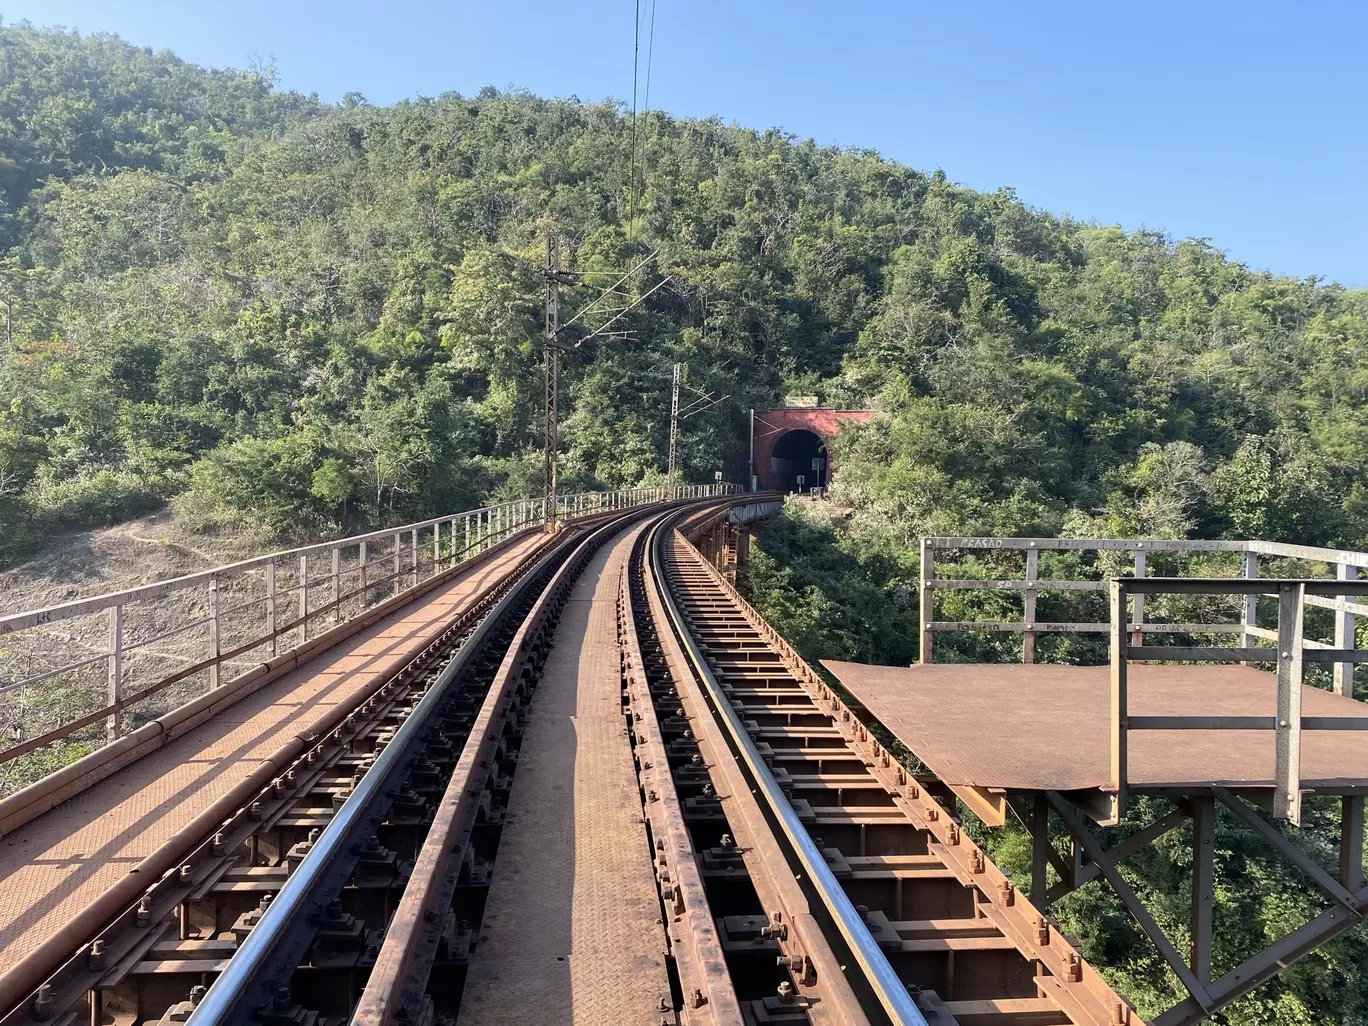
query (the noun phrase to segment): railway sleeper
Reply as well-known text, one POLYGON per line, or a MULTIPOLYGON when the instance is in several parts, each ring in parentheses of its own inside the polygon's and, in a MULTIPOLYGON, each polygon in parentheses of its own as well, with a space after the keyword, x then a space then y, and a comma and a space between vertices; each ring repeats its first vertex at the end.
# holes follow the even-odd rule
POLYGON ((776 781, 787 778, 783 791, 895 974, 915 994, 927 1019, 979 1026, 1052 1026, 1069 1023, 1109 1026, 1140 1023, 1138 1018, 1090 969, 960 830, 953 801, 937 802, 932 790, 892 759, 854 714, 793 652, 777 648, 774 635, 679 533, 666 546, 665 564, 674 596, 720 693, 727 697, 776 781), (706 626, 719 613, 727 620, 724 631, 706 626))

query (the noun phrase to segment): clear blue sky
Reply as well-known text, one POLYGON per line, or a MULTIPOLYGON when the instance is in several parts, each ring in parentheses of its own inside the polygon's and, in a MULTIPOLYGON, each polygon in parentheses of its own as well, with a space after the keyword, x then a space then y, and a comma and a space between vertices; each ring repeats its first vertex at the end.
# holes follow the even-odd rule
MULTIPOLYGON (((1368 286, 1368 3, 1182 2, 921 3, 916 0, 657 0, 650 106, 679 115, 712 116, 758 128, 776 126, 819 142, 868 147, 925 171, 941 166, 951 178, 982 190, 1011 185, 1031 205, 1081 218, 1206 238, 1238 260, 1282 273, 1368 286)), ((633 0, 488 0, 482 2, 299 3, 294 0, 176 3, 165 0, 0 0, 4 20, 109 32, 211 66, 243 66, 254 56, 275 56, 282 86, 336 100, 352 89, 381 104, 404 97, 517 85, 546 96, 627 99, 631 94, 633 0)))

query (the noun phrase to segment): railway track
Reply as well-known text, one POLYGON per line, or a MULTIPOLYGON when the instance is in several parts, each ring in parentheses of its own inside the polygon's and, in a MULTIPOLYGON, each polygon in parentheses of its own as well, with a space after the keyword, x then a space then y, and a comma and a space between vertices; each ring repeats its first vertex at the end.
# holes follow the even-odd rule
MULTIPOLYGON (((727 513, 715 502, 608 517, 528 560, 327 731, 294 740, 230 814, 211 817, 201 838, 92 937, 86 933, 0 1020, 0 1025, 175 1022, 221 1026, 433 1026, 458 1022, 471 959, 480 957, 485 913, 532 701, 562 612, 580 573, 603 546, 635 530, 614 592, 623 720, 640 805, 641 861, 650 866, 660 907, 653 936, 668 972, 668 990, 639 1022, 702 1026, 859 1026, 892 1022, 949 1026, 1143 1026, 958 827, 952 809, 906 773, 833 691, 776 636, 688 540, 727 513)), ((564 1009, 546 1009, 545 1022, 575 1022, 567 995, 564 1009)))
POLYGON ((814 918, 842 964, 857 995, 873 995, 878 1007, 863 1006, 870 1018, 967 1026, 1138 1026, 1141 1021, 961 829, 950 797, 943 804, 898 762, 834 690, 813 671, 679 532, 660 532, 650 553, 662 603, 712 721, 700 716, 697 729, 728 748, 749 777, 750 790, 732 789, 738 805, 759 805, 797 878, 803 882, 814 918))

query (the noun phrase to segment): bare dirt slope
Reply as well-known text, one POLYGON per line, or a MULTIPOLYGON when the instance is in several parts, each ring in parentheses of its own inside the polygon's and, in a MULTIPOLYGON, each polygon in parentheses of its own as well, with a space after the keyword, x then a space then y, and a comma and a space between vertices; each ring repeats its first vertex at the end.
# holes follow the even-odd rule
POLYGON ((0 572, 0 613, 10 613, 43 607, 177 577, 267 551, 261 543, 228 533, 192 534, 179 525, 166 511, 108 528, 55 535, 36 556, 21 565, 0 572))

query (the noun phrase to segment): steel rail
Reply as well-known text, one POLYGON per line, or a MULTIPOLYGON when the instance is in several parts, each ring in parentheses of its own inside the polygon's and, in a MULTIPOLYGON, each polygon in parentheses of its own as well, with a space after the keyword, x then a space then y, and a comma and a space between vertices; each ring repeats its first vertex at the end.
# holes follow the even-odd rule
POLYGON ((692 733, 698 756, 717 794, 729 796, 721 801, 723 818, 743 869, 765 914, 758 938, 769 937, 802 998, 815 999, 808 1009, 813 1026, 870 1026, 869 1018, 816 916, 801 883, 792 870, 777 832, 773 829, 741 763, 732 756, 725 733, 712 714, 707 695, 692 672, 690 661, 674 632, 649 569, 650 538, 645 540, 633 582, 640 591, 644 626, 651 632, 662 660, 662 673, 673 685, 679 713, 689 722, 683 736, 692 733))
MULTIPOLYGON (((584 565, 609 538, 646 513, 638 509, 608 521, 580 539, 543 589, 513 637, 486 694, 414 864, 414 869, 395 910, 368 980, 350 1019, 352 1026, 400 1026, 422 1020, 422 1003, 438 948, 441 923, 451 903, 485 779, 491 774, 493 747, 506 722, 509 703, 537 638, 555 621, 584 565)), ((397 735, 391 747, 402 743, 397 735)))
POLYGON ((855 905, 846 894, 771 773, 692 636, 671 591, 664 556, 664 541, 670 534, 678 514, 652 539, 650 563, 656 586, 672 626, 693 665, 694 671, 709 693, 716 715, 720 717, 759 791, 784 832, 790 846, 845 941, 884 1012, 899 1026, 927 1026, 927 1020, 871 935, 855 905))
POLYGON ((671 940, 689 1026, 743 1026, 745 1020, 714 917, 721 912, 711 906, 701 870, 695 840, 689 830, 651 688, 639 630, 655 628, 648 611, 639 624, 633 602, 633 581, 644 584, 645 552, 659 524, 670 517, 666 514, 655 518, 636 537, 621 574, 617 597, 618 640, 629 713, 629 730, 636 753, 637 776, 645 795, 644 811, 651 833, 666 936, 671 940))
MULTIPOLYGON (((189 893, 228 859, 235 848, 271 818, 258 816, 259 806, 268 808, 295 800, 292 795, 277 799, 272 781, 297 770, 308 780, 317 754, 360 736, 353 724, 387 694, 392 702, 410 690, 412 681, 485 618, 500 597, 533 572, 544 553, 534 551, 518 563, 508 575, 484 588, 463 613, 383 666, 363 689, 300 729, 255 768, 249 776, 219 798, 0 978, 0 1023, 9 1026, 25 1021, 34 997, 46 991, 50 1009, 63 1009, 63 995, 75 989, 81 994, 106 972, 107 964, 86 958, 94 943, 102 944, 112 960, 127 945, 119 938, 131 928, 145 927, 142 905, 165 911, 178 903, 175 893, 189 893), (180 873, 168 873, 179 865, 180 873)), ((104 749, 129 748, 130 759, 138 754, 131 746, 158 747, 206 719, 216 695, 209 694, 174 713, 180 720, 155 721, 104 749)), ((48 778, 57 782, 82 770, 78 761, 48 778)), ((57 802, 67 790, 62 786, 55 796, 37 799, 39 812, 57 802)), ((33 816, 26 811, 13 814, 20 824, 33 816)), ((371 615, 378 620, 386 610, 379 606, 371 615)), ((327 756, 318 765, 327 766, 327 756)))
MULTIPOLYGON (((539 576, 535 570, 506 593, 457 650, 409 717, 403 723, 317 839, 308 857, 290 877, 188 1019, 193 1026, 220 1026, 229 1022, 249 1022, 253 1008, 266 998, 266 985, 294 968, 280 960, 279 949, 302 920, 321 911, 320 893, 337 864, 375 811, 375 806, 400 769, 413 757, 415 745, 420 742, 430 720, 447 704, 453 682, 480 649, 484 641, 539 576)), ((540 570, 555 561, 569 559, 571 550, 587 540, 579 536, 567 536, 542 557, 540 570)))
MULTIPOLYGON (((226 1023, 249 1023, 255 1008, 276 994, 274 986, 293 971, 295 961, 281 951, 299 935, 301 923, 322 910, 349 849, 375 818, 377 805, 414 755, 431 721, 442 713, 453 694, 453 684, 483 650, 487 639, 535 585, 541 596, 524 620, 501 664, 504 671, 527 639, 526 625, 544 609, 544 599, 576 574, 591 553, 617 529, 643 515, 642 507, 607 516, 585 534, 569 534, 544 554, 539 566, 510 589, 458 649, 410 715, 402 723, 315 842, 309 855, 291 876, 189 1016, 193 1026, 222 1026, 226 1023)), ((449 860, 432 855, 426 842, 419 857, 425 878, 410 880, 394 918, 402 928, 385 942, 371 982, 363 998, 365 1010, 390 1018, 399 1008, 394 991, 409 983, 409 970, 422 961, 414 947, 422 941, 436 941, 424 928, 424 914, 412 912, 415 902, 425 905, 438 875, 449 869, 449 860), (383 966, 395 967, 393 979, 383 979, 383 966)), ((482 751, 492 727, 502 721, 491 712, 504 695, 498 680, 512 680, 511 673, 500 673, 492 680, 449 786, 465 780, 473 770, 472 753, 482 751)), ((464 817, 442 815, 452 829, 464 817)), ((452 801, 450 790, 442 801, 444 807, 452 801)))

